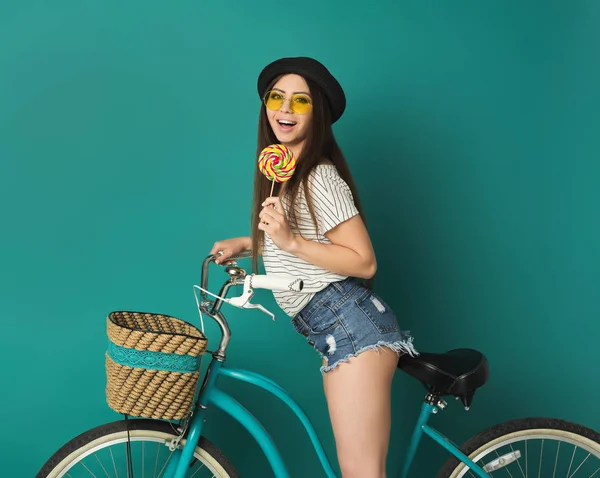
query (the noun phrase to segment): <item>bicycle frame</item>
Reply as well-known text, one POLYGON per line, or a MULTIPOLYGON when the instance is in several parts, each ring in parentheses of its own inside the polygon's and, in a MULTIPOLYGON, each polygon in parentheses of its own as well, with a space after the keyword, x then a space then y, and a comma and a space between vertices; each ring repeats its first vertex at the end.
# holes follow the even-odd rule
POLYGON ((195 448, 201 434, 207 408, 212 405, 226 412, 244 426, 257 442, 263 451, 273 471, 278 478, 289 478, 290 475, 281 456, 269 434, 258 420, 241 404, 227 393, 217 387, 216 382, 220 376, 228 377, 255 385, 267 391, 281 400, 293 411, 305 428, 326 474, 327 478, 337 478, 324 450, 311 421, 295 400, 279 385, 273 381, 259 374, 244 370, 224 367, 223 362, 213 357, 207 371, 198 399, 186 443, 182 450, 174 454, 165 473, 164 477, 183 478, 191 460, 195 448))
MULTIPOLYGON (((284 402, 295 414, 307 432, 327 478, 337 477, 309 418, 294 399, 277 383, 259 374, 250 371, 225 367, 225 352, 231 336, 227 321, 219 310, 223 302, 219 299, 214 303, 209 301, 198 305, 201 309, 215 320, 221 329, 222 337, 218 349, 214 352, 199 393, 195 409, 189 427, 187 439, 183 449, 176 449, 164 474, 164 478, 184 478, 202 431, 208 406, 213 405, 227 413, 240 423, 250 433, 260 446, 277 478, 289 478, 290 475, 274 442, 262 425, 246 408, 231 396, 216 386, 217 379, 222 376, 249 383, 264 389, 284 402)), ((489 476, 466 456, 450 440, 427 424, 432 413, 437 413, 441 408, 434 401, 426 400, 423 405, 401 471, 400 478, 406 478, 423 434, 427 435, 461 461, 469 465, 472 471, 482 478, 489 476)), ((242 277, 246 272, 236 266, 228 269, 231 278, 222 286, 219 296, 224 297, 231 286, 237 284, 236 277, 242 277)), ((201 279, 202 289, 206 290, 208 279, 208 266, 215 256, 210 254, 203 262, 201 279)), ((235 258, 250 257, 248 251, 235 258)))
MULTIPOLYGON (((276 477, 281 478, 289 478, 290 474, 273 440, 259 421, 241 404, 230 395, 216 386, 217 379, 222 376, 249 383, 264 389, 284 402, 295 414, 307 432, 327 478, 338 478, 335 473, 309 418, 295 400, 277 383, 257 373, 245 370, 225 367, 223 361, 213 357, 207 371, 191 422, 185 446, 174 453, 164 474, 165 478, 183 478, 190 463, 202 431, 207 408, 212 405, 222 410, 238 421, 255 439, 263 451, 276 477)), ((423 435, 427 435, 446 450, 471 467, 471 471, 481 478, 490 477, 483 470, 460 451, 458 447, 442 434, 428 425, 429 417, 441 410, 438 406, 424 403, 411 440, 399 478, 406 478, 423 435)))
POLYGON ((489 478, 489 475, 481 468, 460 451, 459 447, 449 439, 438 431, 428 425, 430 415, 440 412, 440 407, 427 403, 423 403, 420 415, 414 429, 410 444, 399 477, 402 478, 407 478, 409 470, 421 440, 423 433, 427 435, 461 461, 469 466, 471 471, 481 478, 489 478))

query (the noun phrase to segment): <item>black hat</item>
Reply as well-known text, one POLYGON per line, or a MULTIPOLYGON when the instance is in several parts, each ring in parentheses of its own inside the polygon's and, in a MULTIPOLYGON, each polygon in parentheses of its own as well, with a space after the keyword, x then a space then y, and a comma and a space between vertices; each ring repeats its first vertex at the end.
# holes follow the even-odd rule
POLYGON ((261 99, 263 98, 267 88, 271 81, 280 75, 294 73, 314 81, 322 88, 329 103, 333 124, 342 116, 346 106, 346 98, 342 87, 325 66, 316 60, 308 57, 291 57, 289 58, 282 58, 271 63, 264 68, 259 75, 257 84, 258 88, 258 93, 261 99))

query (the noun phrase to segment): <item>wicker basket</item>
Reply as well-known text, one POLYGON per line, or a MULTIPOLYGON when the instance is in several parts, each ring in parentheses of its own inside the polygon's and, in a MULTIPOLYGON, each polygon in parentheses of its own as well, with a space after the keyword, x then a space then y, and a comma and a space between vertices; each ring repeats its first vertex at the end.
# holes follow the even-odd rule
POLYGON ((107 318, 108 349, 106 353, 106 368, 107 380, 106 393, 108 405, 117 412, 137 417, 160 419, 183 419, 190 413, 199 376, 199 356, 206 351, 207 339, 200 330, 188 323, 170 316, 158 314, 122 311, 110 312, 107 318))

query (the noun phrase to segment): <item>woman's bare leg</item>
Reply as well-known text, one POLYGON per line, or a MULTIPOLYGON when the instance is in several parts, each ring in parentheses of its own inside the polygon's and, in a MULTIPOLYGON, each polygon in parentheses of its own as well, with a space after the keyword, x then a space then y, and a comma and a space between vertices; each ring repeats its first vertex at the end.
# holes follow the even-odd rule
POLYGON ((343 478, 386 478, 385 468, 391 427, 391 407, 390 398, 392 381, 398 362, 398 354, 387 348, 366 351, 324 374, 324 389, 335 438, 338 458, 343 478))

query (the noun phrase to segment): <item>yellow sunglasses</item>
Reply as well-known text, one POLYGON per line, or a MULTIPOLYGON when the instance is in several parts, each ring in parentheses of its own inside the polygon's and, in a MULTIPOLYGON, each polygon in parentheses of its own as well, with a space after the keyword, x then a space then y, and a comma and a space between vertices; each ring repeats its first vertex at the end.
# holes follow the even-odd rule
MULTIPOLYGON (((307 94, 297 93, 291 96, 290 101, 290 107, 293 112, 299 114, 305 114, 312 110, 312 103, 311 99, 307 94)), ((286 99, 288 99, 279 92, 271 90, 265 94, 263 100, 267 108, 274 111, 278 111, 283 105, 286 99)))

